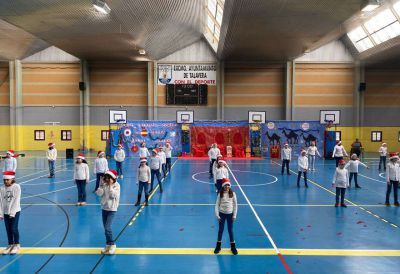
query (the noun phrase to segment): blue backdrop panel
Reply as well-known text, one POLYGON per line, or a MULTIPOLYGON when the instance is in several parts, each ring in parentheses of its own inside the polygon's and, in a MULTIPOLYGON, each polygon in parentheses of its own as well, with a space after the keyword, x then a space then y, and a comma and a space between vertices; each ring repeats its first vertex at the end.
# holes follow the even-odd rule
POLYGON ((292 149, 292 156, 298 156, 302 148, 306 148, 310 145, 311 141, 315 141, 319 152, 323 156, 324 151, 323 147, 324 143, 324 133, 325 127, 318 121, 268 121, 262 125, 262 145, 264 151, 269 151, 271 145, 276 145, 278 144, 282 146, 287 141, 292 149))
POLYGON ((118 130, 112 130, 111 135, 111 155, 113 155, 119 143, 123 144, 123 148, 127 156, 138 156, 138 151, 142 142, 146 142, 146 147, 150 149, 160 145, 160 143, 164 145, 168 141, 173 148, 173 156, 175 156, 182 151, 181 138, 181 126, 174 121, 154 121, 138 120, 136 121, 130 121, 118 130))

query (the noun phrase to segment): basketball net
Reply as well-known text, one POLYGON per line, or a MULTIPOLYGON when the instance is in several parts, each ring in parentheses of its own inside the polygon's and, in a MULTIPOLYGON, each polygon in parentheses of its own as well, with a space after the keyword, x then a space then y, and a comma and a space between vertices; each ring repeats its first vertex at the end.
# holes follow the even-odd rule
POLYGON ((325 125, 326 129, 330 129, 333 125, 333 121, 329 120, 325 122, 327 123, 325 125))

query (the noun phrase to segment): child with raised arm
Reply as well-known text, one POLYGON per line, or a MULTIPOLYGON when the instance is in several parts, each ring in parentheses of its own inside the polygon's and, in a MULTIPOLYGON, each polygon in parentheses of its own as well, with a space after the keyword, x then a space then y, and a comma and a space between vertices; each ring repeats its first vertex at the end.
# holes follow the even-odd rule
POLYGON ((340 199, 340 206, 343 207, 347 207, 347 206, 344 202, 346 189, 349 185, 349 175, 348 170, 344 168, 346 164, 344 160, 340 160, 334 174, 332 186, 336 188, 336 200, 335 207, 339 207, 339 197, 340 199))
POLYGON ((368 169, 368 166, 358 160, 357 153, 356 155, 355 153, 351 155, 351 159, 345 166, 346 169, 348 169, 350 175, 349 176, 349 188, 351 188, 351 183, 353 176, 354 178, 355 184, 355 188, 361 188, 358 183, 358 178, 357 180, 358 174, 358 166, 360 165, 368 169))

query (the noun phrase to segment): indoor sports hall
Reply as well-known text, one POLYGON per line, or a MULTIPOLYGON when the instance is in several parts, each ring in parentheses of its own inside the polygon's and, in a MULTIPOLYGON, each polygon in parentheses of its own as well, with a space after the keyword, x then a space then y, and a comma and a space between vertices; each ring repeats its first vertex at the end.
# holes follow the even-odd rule
POLYGON ((0 185, 0 273, 319 273, 400 273, 400 211, 398 197, 400 174, 400 0, 355 0, 343 1, 313 0, 189 0, 67 0, 0 1, 0 165, 3 181, 0 185))

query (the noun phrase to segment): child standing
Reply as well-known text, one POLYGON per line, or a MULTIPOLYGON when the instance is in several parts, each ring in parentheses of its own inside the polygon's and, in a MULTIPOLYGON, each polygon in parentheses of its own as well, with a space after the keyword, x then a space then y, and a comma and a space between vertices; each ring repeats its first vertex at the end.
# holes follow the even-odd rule
POLYGON ((380 147, 378 152, 380 153, 379 170, 380 172, 381 168, 381 162, 383 165, 384 171, 386 171, 386 165, 387 149, 387 144, 383 142, 380 147))
POLYGON ((218 163, 215 169, 215 171, 213 175, 214 176, 215 184, 217 191, 217 193, 219 193, 222 187, 222 182, 223 184, 224 179, 229 179, 229 173, 227 168, 227 164, 221 157, 218 161, 218 163))
POLYGON ((48 160, 49 170, 49 174, 48 178, 54 178, 55 176, 55 167, 57 156, 57 151, 55 147, 55 143, 49 143, 48 146, 48 150, 46 153, 47 158, 48 160))
POLYGON ((333 152, 332 157, 335 158, 336 162, 336 167, 338 167, 339 161, 343 159, 344 156, 348 157, 347 153, 342 145, 342 142, 340 141, 338 141, 334 148, 333 152))
POLYGON ((122 148, 122 144, 118 144, 118 148, 115 152, 114 154, 114 158, 116 162, 116 168, 119 178, 123 179, 123 162, 125 159, 125 153, 123 149, 122 148))
POLYGON ((14 150, 8 150, 6 153, 6 157, 4 161, 3 172, 6 171, 11 171, 16 172, 17 166, 17 162, 15 156, 14 158, 15 154, 14 150))
POLYGON ((314 171, 315 171, 315 163, 316 155, 318 155, 318 157, 322 157, 321 156, 318 150, 317 146, 316 146, 314 141, 312 141, 310 146, 309 146, 307 150, 307 154, 309 162, 309 170, 314 171))
POLYGON ((145 142, 144 141, 141 145, 140 149, 139 150, 139 157, 142 158, 146 158, 147 160, 147 157, 150 157, 150 154, 146 146, 145 142))
POLYGON ((337 188, 336 189, 336 200, 335 207, 339 207, 339 196, 341 199, 340 207, 346 207, 348 206, 344 203, 344 201, 346 189, 349 185, 349 175, 348 170, 344 168, 345 166, 345 162, 344 160, 340 160, 334 174, 332 186, 337 188))
POLYGON ((289 143, 285 143, 284 146, 284 147, 281 152, 282 166, 281 172, 282 176, 284 173, 284 169, 286 165, 287 175, 291 175, 289 169, 289 165, 291 158, 291 149, 288 144, 289 143))
POLYGON ((395 153, 390 153, 389 163, 387 164, 386 175, 387 186, 386 197, 385 205, 390 207, 390 203, 389 200, 392 187, 393 187, 394 197, 394 204, 395 206, 399 206, 398 197, 398 189, 400 177, 400 175, 399 156, 395 153))
POLYGON ((150 192, 154 191, 153 190, 153 184, 154 178, 156 175, 158 183, 158 184, 160 188, 160 193, 164 192, 163 191, 161 181, 161 176, 160 171, 162 166, 162 162, 160 158, 160 157, 157 156, 157 152, 154 148, 152 151, 152 155, 150 159, 151 178, 151 187, 150 192))
POLYGON ((211 147, 208 152, 209 162, 210 163, 209 168, 209 175, 211 179, 213 175, 213 171, 212 169, 213 165, 217 158, 217 155, 221 154, 219 148, 218 148, 216 143, 215 143, 211 145, 211 147))
POLYGON ((2 252, 2 254, 15 254, 19 253, 20 247, 18 226, 21 208, 20 206, 21 190, 20 186, 16 183, 15 178, 15 171, 3 171, 3 178, 4 186, 0 187, 0 220, 4 219, 8 240, 8 245, 2 252))
POLYGON ((306 155, 307 154, 305 150, 302 150, 300 155, 298 158, 298 169, 297 186, 299 189, 300 185, 300 181, 301 175, 303 172, 305 187, 308 188, 307 179, 308 163, 308 159, 306 155))
POLYGON ((138 169, 137 176, 137 184, 139 185, 138 192, 137 203, 136 201, 135 206, 139 205, 141 200, 142 192, 144 189, 145 197, 145 204, 147 207, 148 203, 149 192, 148 190, 150 182, 151 175, 151 171, 149 166, 146 165, 147 161, 144 157, 143 159, 140 160, 140 165, 138 169))
POLYGON ((357 153, 356 155, 355 153, 351 155, 351 159, 345 166, 346 170, 347 168, 350 174, 349 177, 349 188, 351 188, 351 182, 354 175, 355 187, 356 188, 361 188, 358 183, 357 176, 358 178, 358 166, 360 165, 368 169, 368 166, 358 160, 357 153))
POLYGON ((94 175, 96 175, 96 184, 95 188, 93 192, 94 192, 99 188, 100 182, 106 171, 108 171, 108 163, 106 158, 105 157, 105 152, 103 151, 98 151, 97 157, 94 164, 94 175))
POLYGON ((112 232, 112 225, 113 219, 117 211, 119 205, 120 195, 120 186, 117 180, 117 172, 114 170, 110 170, 105 172, 102 183, 98 189, 97 188, 96 194, 101 197, 102 214, 102 218, 103 224, 105 230, 106 244, 105 248, 102 250, 102 254, 106 254, 111 255, 115 253, 116 247, 112 232))
POLYGON ((236 219, 237 215, 237 201, 236 194, 231 190, 231 186, 229 178, 225 178, 222 184, 222 187, 217 197, 215 208, 215 214, 219 222, 219 226, 217 242, 214 254, 218 254, 221 250, 222 237, 224 229, 225 221, 227 221, 228 229, 230 240, 231 250, 234 255, 238 254, 235 243, 234 239, 233 228, 233 223, 236 219))
POLYGON ((87 204, 86 201, 86 184, 89 183, 89 168, 87 163, 83 154, 78 154, 76 158, 76 162, 74 170, 74 179, 77 186, 78 192, 78 201, 76 205, 78 206, 82 206, 87 204))
POLYGON ((164 179, 166 176, 166 152, 165 154, 164 149, 162 145, 161 143, 158 149, 158 155, 160 158, 162 163, 162 167, 161 167, 163 174, 164 179))
POLYGON ((167 142, 166 145, 165 149, 166 159, 166 169, 168 172, 169 174, 171 171, 171 166, 172 152, 172 148, 169 142, 167 142))

